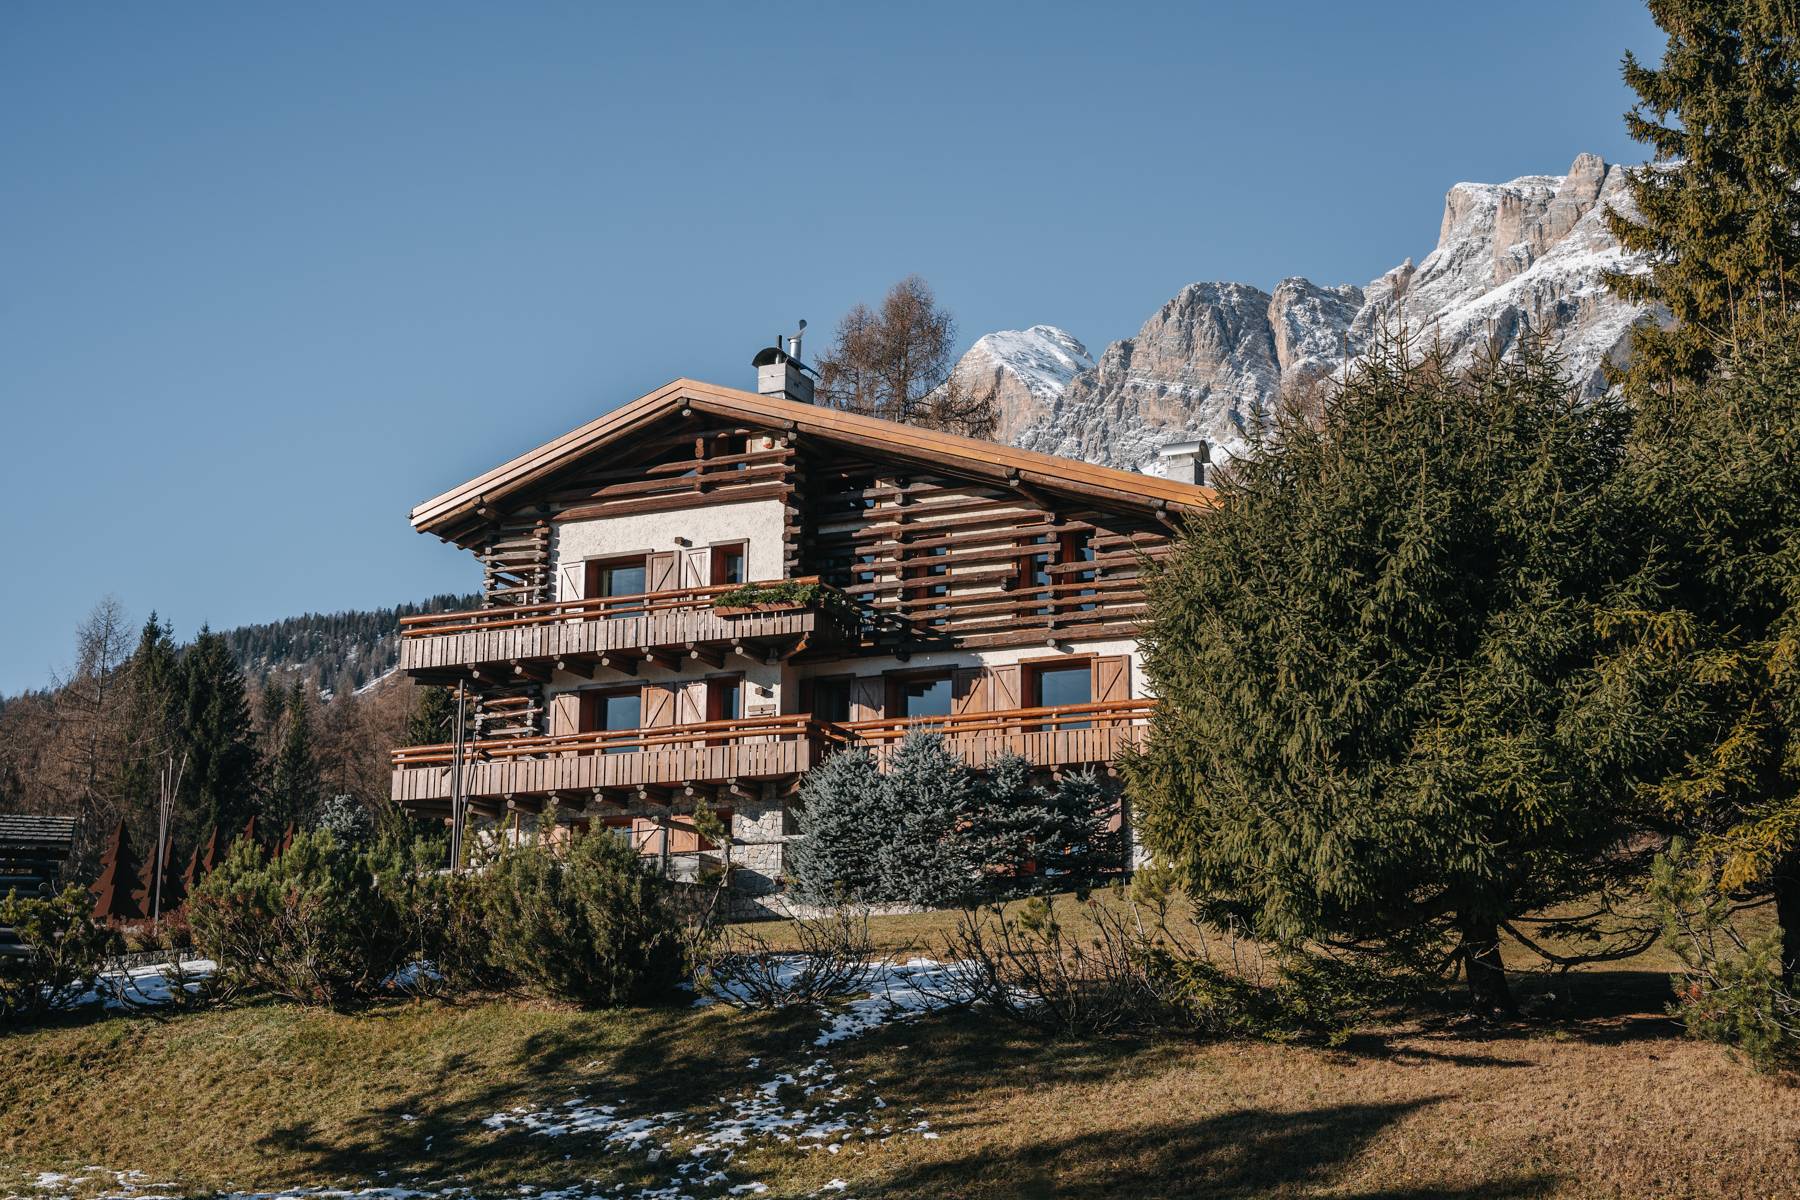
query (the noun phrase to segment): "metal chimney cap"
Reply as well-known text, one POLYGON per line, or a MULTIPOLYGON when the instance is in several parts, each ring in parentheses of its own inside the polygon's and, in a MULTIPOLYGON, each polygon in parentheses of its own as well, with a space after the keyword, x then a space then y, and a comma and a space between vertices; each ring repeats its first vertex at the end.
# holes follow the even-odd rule
POLYGON ((1204 440, 1167 443, 1158 450, 1158 455, 1163 458, 1206 457, 1210 455, 1210 443, 1204 440))

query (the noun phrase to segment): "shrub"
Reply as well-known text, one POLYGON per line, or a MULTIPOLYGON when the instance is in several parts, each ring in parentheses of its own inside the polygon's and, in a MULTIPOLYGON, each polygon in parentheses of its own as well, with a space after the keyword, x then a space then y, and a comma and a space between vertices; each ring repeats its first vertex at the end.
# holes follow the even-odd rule
POLYGON ((495 965, 517 980, 553 997, 595 1007, 613 1007, 666 995, 684 975, 684 939, 670 884, 650 874, 631 847, 612 835, 597 832, 577 837, 561 852, 540 844, 504 849, 482 878, 483 908, 491 938, 495 965))
POLYGON ((376 835, 374 814, 352 794, 336 794, 322 800, 316 809, 315 828, 330 832, 338 843, 347 846, 362 846, 372 841, 376 835))
POLYGON ((743 926, 728 927, 702 949, 696 971, 696 990, 715 994, 737 1007, 748 1009, 778 1009, 802 1005, 816 1005, 862 992, 875 969, 874 950, 865 907, 837 906, 823 916, 793 921, 798 950, 774 950, 762 935, 743 926))
POLYGON ((328 830, 297 833, 287 850, 271 859, 248 839, 238 841, 225 861, 197 888, 187 907, 196 945, 231 980, 303 1003, 342 1009, 373 997, 416 950, 416 939, 409 923, 407 880, 415 865, 409 850, 387 841, 365 850, 339 843, 328 830))
MULTIPOLYGON (((453 872, 425 869, 412 874, 406 904, 409 926, 414 932, 414 953, 417 963, 430 969, 411 972, 408 982, 409 989, 442 996, 508 987, 511 977, 495 963, 492 933, 484 911, 485 879, 477 872, 453 872)), ((443 860, 442 842, 430 842, 430 862, 434 864, 443 860)))
POLYGON ((0 1024, 14 1024, 72 1006, 85 990, 86 982, 98 975, 105 960, 120 948, 117 934, 89 918, 87 897, 79 887, 71 886, 52 898, 20 897, 13 891, 0 900, 0 925, 14 929, 21 941, 20 953, 0 955, 0 1024))

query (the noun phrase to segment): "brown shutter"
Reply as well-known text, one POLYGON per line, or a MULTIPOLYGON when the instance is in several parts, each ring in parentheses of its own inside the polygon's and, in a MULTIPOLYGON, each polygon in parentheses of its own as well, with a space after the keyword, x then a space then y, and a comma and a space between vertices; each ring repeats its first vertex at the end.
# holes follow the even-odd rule
POLYGON ((675 590, 681 586, 678 581, 679 565, 679 555, 675 552, 656 552, 647 557, 646 590, 652 592, 675 590))
POLYGON ((555 694, 551 700, 551 707, 549 733, 553 736, 572 734, 579 731, 579 720, 581 697, 576 690, 555 694))
POLYGON ((884 679, 877 675, 856 677, 852 682, 850 701, 850 720, 855 721, 879 719, 883 715, 885 686, 884 679))
POLYGON ((585 562, 579 560, 571 562, 565 562, 561 565, 556 599, 560 602, 571 602, 584 598, 585 562))
POLYGON ((678 684, 648 684, 643 687, 641 695, 641 723, 643 728, 660 728, 675 724, 676 705, 675 701, 678 684))
POLYGON ((956 669, 953 673, 953 693, 952 708, 953 714, 977 713, 987 710, 988 691, 985 674, 980 667, 956 669))
POLYGON ((1130 699, 1129 676, 1129 656, 1120 655, 1095 658, 1092 663, 1092 679, 1091 696, 1096 703, 1130 699))
POLYGON ((676 691, 676 725, 686 725, 700 723, 706 719, 707 684, 705 680, 693 680, 682 683, 668 685, 676 691))
POLYGON ((711 552, 709 547, 694 547, 682 551, 681 580, 678 586, 686 588, 695 588, 707 586, 710 582, 711 552))
POLYGON ((1021 708, 1022 667, 1015 665, 990 668, 988 672, 989 710, 994 711, 1021 708))

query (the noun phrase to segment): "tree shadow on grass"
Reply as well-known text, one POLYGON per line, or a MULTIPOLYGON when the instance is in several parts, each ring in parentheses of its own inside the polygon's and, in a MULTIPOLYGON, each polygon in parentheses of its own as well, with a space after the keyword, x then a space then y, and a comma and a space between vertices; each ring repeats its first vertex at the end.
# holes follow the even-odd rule
POLYGON ((816 1035, 817 1017, 800 1013, 745 1015, 672 1008, 572 1014, 566 1024, 528 1034, 502 1061, 475 1048, 434 1056, 435 1077, 398 1097, 342 1121, 327 1121, 308 1116, 268 1131, 256 1144, 279 1167, 282 1181, 403 1180, 424 1184, 462 1181, 498 1183, 557 1182, 598 1176, 623 1182, 648 1182, 658 1177, 641 1156, 622 1153, 595 1136, 546 1137, 518 1131, 498 1132, 481 1125, 485 1118, 523 1103, 539 1109, 581 1097, 593 1105, 615 1105, 621 1114, 642 1115, 704 1107, 768 1074, 747 1067, 753 1057, 773 1062, 816 1035))
MULTIPOLYGON (((858 1189, 872 1196, 1015 1197, 1037 1200, 1097 1200, 1120 1197, 1145 1198, 1253 1197, 1306 1194, 1335 1183, 1340 1173, 1385 1128, 1435 1101, 1427 1099, 1400 1103, 1335 1105, 1294 1112, 1245 1109, 1186 1123, 1148 1120, 1129 1132, 1116 1129, 1038 1140, 1012 1150, 985 1149, 964 1157, 898 1168, 875 1186, 858 1189)), ((1555 1187, 1555 1177, 1535 1175, 1487 1181, 1470 1188, 1395 1187, 1350 1194, 1363 1200, 1508 1200, 1545 1195, 1555 1187)))

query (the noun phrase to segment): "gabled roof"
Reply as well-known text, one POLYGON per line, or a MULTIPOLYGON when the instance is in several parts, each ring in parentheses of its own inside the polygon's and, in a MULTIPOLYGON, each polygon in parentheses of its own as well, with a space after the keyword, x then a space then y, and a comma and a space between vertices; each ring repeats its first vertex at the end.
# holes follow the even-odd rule
POLYGON ((1073 493, 1153 509, 1207 509, 1216 503, 1214 491, 1207 488, 842 411, 680 378, 412 509, 411 522, 417 530, 445 535, 460 520, 524 490, 580 458, 686 408, 737 419, 749 424, 797 433, 805 437, 871 447, 895 459, 1066 494, 1073 493))

